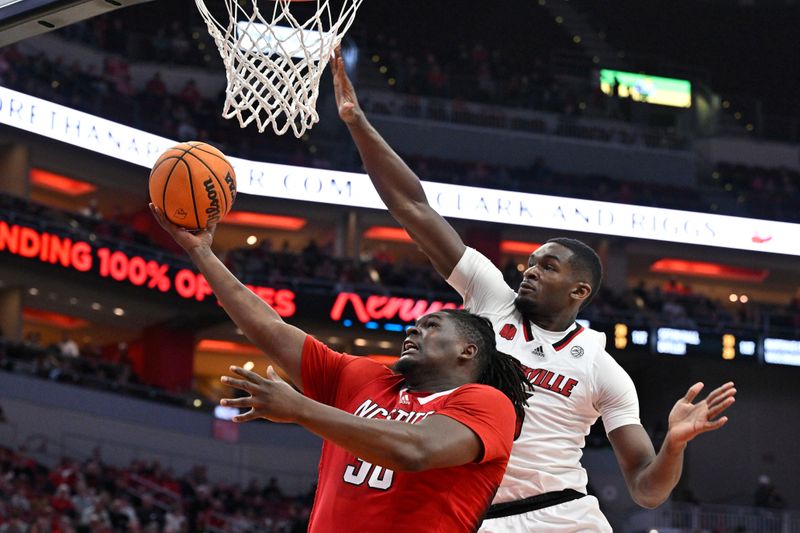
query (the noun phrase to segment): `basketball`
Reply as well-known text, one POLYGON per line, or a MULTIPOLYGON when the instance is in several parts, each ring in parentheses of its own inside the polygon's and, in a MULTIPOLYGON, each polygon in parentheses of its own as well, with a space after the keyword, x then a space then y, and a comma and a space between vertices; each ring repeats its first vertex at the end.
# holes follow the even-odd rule
POLYGON ((160 156, 151 170, 149 181, 149 194, 154 205, 162 210, 168 220, 175 224, 188 229, 202 229, 216 223, 230 211, 236 196, 236 180, 234 171, 229 161, 217 148, 203 142, 192 141, 179 144, 169 149, 160 156))

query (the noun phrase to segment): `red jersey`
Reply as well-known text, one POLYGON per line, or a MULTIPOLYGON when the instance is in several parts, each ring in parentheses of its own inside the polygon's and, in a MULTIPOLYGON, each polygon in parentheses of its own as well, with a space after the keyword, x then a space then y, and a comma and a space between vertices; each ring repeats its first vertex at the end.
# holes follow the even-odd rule
POLYGON ((511 401, 497 389, 482 384, 466 384, 452 390, 433 393, 410 392, 405 387, 405 379, 383 365, 366 358, 350 356, 336 352, 309 336, 304 343, 302 358, 302 378, 305 396, 362 417, 417 423, 434 414, 447 416, 469 427, 482 441, 484 453, 478 461, 458 466, 417 472, 395 471, 363 461, 346 450, 328 441, 324 441, 319 467, 318 486, 310 519, 309 533, 419 531, 448 533, 476 530, 498 487, 507 464, 514 436, 516 417, 511 401))

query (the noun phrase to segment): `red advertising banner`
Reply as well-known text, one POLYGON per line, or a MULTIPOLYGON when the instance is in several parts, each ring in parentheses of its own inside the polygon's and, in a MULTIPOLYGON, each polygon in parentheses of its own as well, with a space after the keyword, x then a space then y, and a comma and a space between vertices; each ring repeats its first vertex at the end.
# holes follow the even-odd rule
POLYGON ((412 322, 421 316, 444 309, 455 309, 462 306, 453 302, 434 301, 381 295, 370 295, 365 298, 358 294, 347 292, 341 292, 337 295, 330 312, 330 318, 335 321, 340 320, 343 316, 345 309, 350 304, 357 320, 363 323, 380 320, 394 320, 406 323, 412 322))
MULTIPOLYGON (((189 268, 176 268, 172 265, 107 247, 95 247, 92 243, 37 230, 27 226, 0 221, 0 251, 56 267, 74 270, 158 293, 173 294, 185 299, 203 302, 213 297, 213 292, 203 275, 189 268)), ((297 316, 298 306, 302 306, 302 318, 325 321, 329 320, 349 326, 358 324, 371 329, 383 328, 389 331, 399 331, 422 315, 444 309, 454 309, 462 306, 456 301, 432 300, 390 295, 359 292, 331 292, 330 296, 300 293, 287 289, 246 285, 283 317, 297 316)))
MULTIPOLYGON (((94 272, 101 277, 163 293, 173 293, 183 298, 201 302, 213 294, 211 289, 203 275, 190 269, 174 269, 170 265, 153 260, 147 260, 137 255, 130 256, 124 252, 105 247, 97 248, 87 242, 38 231, 32 228, 0 221, 0 251, 45 263, 82 272, 94 272)), ((247 286, 284 317, 291 317, 296 313, 295 293, 287 289, 276 289, 268 287, 247 286)))

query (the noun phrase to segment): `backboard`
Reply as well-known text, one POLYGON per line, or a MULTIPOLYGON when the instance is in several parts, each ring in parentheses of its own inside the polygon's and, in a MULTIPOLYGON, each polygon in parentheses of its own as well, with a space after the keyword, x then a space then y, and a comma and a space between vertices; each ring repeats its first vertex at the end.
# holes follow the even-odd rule
POLYGON ((0 0, 0 47, 8 45, 26 38, 66 26, 73 23, 121 8, 146 2, 151 0, 0 0))

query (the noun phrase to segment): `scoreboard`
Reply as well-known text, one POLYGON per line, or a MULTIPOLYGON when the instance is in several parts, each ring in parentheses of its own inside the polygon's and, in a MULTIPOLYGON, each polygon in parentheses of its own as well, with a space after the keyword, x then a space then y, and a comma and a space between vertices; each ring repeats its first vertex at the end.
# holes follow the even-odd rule
POLYGON ((615 70, 603 69, 600 72, 600 89, 608 96, 618 96, 631 99, 638 102, 684 108, 691 108, 691 81, 615 70))
POLYGON ((755 334, 738 329, 711 331, 707 330, 671 327, 655 327, 631 325, 621 322, 606 324, 594 321, 591 325, 594 329, 605 332, 609 340, 608 347, 621 351, 638 347, 646 349, 654 354, 668 356, 731 360, 754 363, 775 364, 794 366, 800 366, 800 340, 789 335, 783 338, 755 334))

